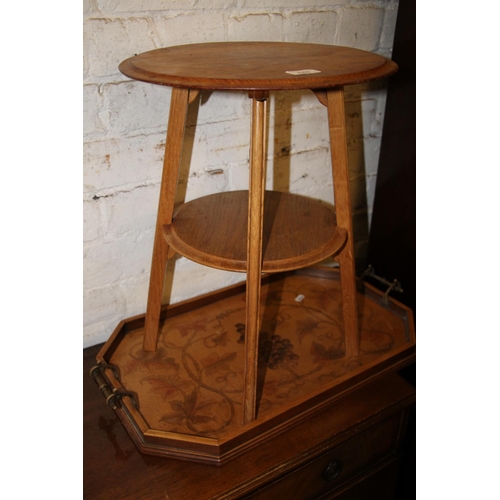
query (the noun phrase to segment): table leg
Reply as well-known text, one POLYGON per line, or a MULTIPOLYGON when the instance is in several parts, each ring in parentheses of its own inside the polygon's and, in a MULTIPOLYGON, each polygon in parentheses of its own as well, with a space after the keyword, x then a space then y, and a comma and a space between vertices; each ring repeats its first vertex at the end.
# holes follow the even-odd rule
POLYGON ((333 178, 337 225, 347 230, 347 240, 345 245, 338 255, 340 267, 340 274, 342 297, 342 307, 344 326, 346 356, 356 356, 359 352, 359 339, 356 296, 356 284, 353 239, 353 233, 350 194, 349 177, 345 121, 344 92, 341 88, 327 91, 327 103, 333 178))
POLYGON ((172 91, 161 184, 151 269, 145 324, 143 347, 145 351, 156 351, 166 267, 168 258, 172 256, 169 252, 169 247, 163 236, 162 229, 163 225, 171 223, 172 219, 176 192, 187 113, 189 93, 188 89, 173 88, 172 91))
POLYGON ((267 101, 268 93, 250 93, 252 99, 249 194, 248 209, 247 267, 246 310, 245 355, 244 396, 244 424, 251 422, 256 419, 256 394, 257 376, 260 309, 260 299, 262 264, 262 236, 264 205, 264 198, 266 171, 266 157, 267 101))

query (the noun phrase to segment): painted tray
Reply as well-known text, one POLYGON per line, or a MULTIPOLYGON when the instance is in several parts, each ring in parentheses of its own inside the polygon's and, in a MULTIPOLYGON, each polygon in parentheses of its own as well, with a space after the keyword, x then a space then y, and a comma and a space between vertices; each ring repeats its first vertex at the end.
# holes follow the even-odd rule
POLYGON ((94 372, 107 387, 108 402, 113 406, 135 443, 143 453, 220 464, 256 445, 269 436, 289 429, 299 422, 330 404, 335 412, 335 401, 389 371, 398 370, 415 359, 415 340, 412 314, 409 309, 393 300, 384 307, 381 293, 364 283, 358 295, 359 324, 361 333, 359 357, 344 356, 344 346, 339 275, 337 270, 311 268, 267 277, 263 280, 259 348, 257 419, 249 425, 243 425, 243 384, 245 325, 245 285, 238 285, 163 309, 163 322, 156 352, 146 352, 142 350, 144 315, 121 322, 97 357, 101 367, 94 372))

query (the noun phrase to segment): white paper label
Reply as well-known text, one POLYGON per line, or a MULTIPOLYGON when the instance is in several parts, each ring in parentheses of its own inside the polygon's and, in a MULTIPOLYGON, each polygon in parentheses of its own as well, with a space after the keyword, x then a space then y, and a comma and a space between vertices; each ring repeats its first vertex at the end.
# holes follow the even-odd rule
POLYGON ((300 294, 296 296, 295 301, 298 302, 302 302, 304 300, 305 296, 302 294, 300 294))
POLYGON ((321 71, 312 69, 305 69, 301 70, 291 71, 286 71, 287 74, 296 75, 303 75, 308 74, 321 73, 321 71))

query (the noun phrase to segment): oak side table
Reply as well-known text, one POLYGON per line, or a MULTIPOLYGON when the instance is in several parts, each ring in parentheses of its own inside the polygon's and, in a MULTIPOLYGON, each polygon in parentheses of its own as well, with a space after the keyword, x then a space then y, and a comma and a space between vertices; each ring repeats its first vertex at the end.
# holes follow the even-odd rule
POLYGON ((122 321, 98 356, 92 375, 142 452, 219 465, 306 419, 349 392, 390 371, 413 361, 415 344, 411 311, 394 301, 386 301, 374 290, 356 291, 343 87, 389 76, 397 70, 397 64, 378 55, 346 47, 311 44, 267 42, 227 42, 179 46, 149 51, 121 62, 119 71, 135 80, 172 87, 172 91, 146 315, 122 321), (173 210, 188 106, 201 91, 246 91, 251 101, 249 190, 206 195, 173 210), (270 91, 310 89, 327 109, 331 151, 335 213, 319 201, 303 196, 265 190, 267 107, 270 91), (202 264, 224 270, 246 272, 246 287, 237 286, 173 306, 161 306, 167 261, 177 253, 202 264), (334 254, 340 265, 340 272, 314 269, 309 267, 334 254))

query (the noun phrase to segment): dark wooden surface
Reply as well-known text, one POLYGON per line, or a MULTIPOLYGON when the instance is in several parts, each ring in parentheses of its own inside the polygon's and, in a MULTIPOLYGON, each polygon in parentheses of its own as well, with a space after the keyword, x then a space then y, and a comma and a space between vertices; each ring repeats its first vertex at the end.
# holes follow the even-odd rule
POLYGON ((198 89, 252 90, 257 89, 314 89, 329 88, 358 83, 388 76, 397 71, 397 65, 381 56, 357 49, 338 46, 315 44, 275 42, 220 42, 169 47, 143 53, 123 61, 119 68, 122 73, 133 79, 161 85, 198 89), (289 70, 302 72, 315 69, 315 73, 289 74, 289 70))
POLYGON ((383 458, 384 451, 390 448, 396 437, 400 438, 399 416, 414 402, 414 389, 396 375, 391 375, 337 403, 335 407, 314 416, 311 420, 296 427, 293 431, 278 436, 221 467, 190 463, 140 454, 113 412, 106 404, 95 383, 88 374, 100 346, 84 349, 84 499, 184 499, 239 498, 258 495, 254 498, 315 498, 330 491, 337 492, 339 498, 388 498, 395 478, 394 454, 383 458), (343 457, 345 470, 333 484, 322 482, 321 472, 329 460, 343 457), (277 487, 281 496, 275 494, 277 487))

